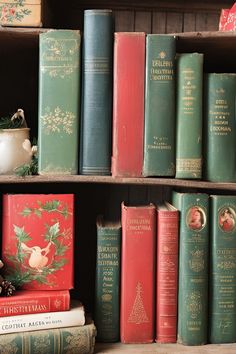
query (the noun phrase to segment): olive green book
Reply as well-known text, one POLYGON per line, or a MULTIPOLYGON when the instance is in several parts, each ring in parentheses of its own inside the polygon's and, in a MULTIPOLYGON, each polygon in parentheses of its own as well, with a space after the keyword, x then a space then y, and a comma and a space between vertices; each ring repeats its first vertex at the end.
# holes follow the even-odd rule
POLYGON ((236 342, 236 196, 231 195, 210 195, 211 209, 211 238, 210 261, 210 282, 209 313, 209 339, 210 343, 231 343, 236 342))
POLYGON ((175 36, 171 35, 148 34, 146 38, 146 75, 145 79, 146 83, 145 88, 145 114, 144 153, 143 176, 175 176, 175 68, 176 40, 175 36))
POLYGON ((173 197, 172 204, 180 211, 179 240, 179 276, 178 307, 178 319, 177 342, 187 345, 201 345, 206 344, 208 335, 208 262, 209 240, 209 224, 208 220, 209 210, 209 196, 204 193, 183 193, 173 192, 173 197))
POLYGON ((39 115, 39 128, 38 126, 39 137, 38 141, 39 147, 39 174, 58 174, 65 175, 78 173, 78 145, 79 139, 78 135, 79 125, 79 106, 80 96, 79 92, 80 84, 80 31, 74 30, 50 30, 39 35, 39 115))
POLYGON ((199 53, 185 53, 177 55, 177 93, 176 102, 177 106, 176 111, 176 178, 199 179, 202 177, 202 119, 203 83, 203 54, 199 53))
POLYGON ((236 121, 235 117, 236 105, 236 74, 226 73, 210 73, 206 75, 205 80, 204 129, 204 155, 205 159, 204 164, 204 172, 206 180, 214 182, 236 182, 236 148, 235 144, 236 138, 236 121))

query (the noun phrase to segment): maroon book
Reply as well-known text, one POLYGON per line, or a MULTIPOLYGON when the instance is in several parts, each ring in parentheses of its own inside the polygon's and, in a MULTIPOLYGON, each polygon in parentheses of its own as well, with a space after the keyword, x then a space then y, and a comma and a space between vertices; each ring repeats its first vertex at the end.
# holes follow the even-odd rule
POLYGON ((142 173, 143 157, 143 141, 144 119, 144 99, 145 55, 145 33, 141 32, 121 32, 115 33, 114 56, 114 77, 113 100, 113 141, 112 164, 112 176, 129 177, 140 177, 142 173))
POLYGON ((121 342, 126 343, 148 343, 154 341, 155 303, 155 299, 154 295, 155 289, 155 280, 156 228, 156 209, 154 205, 136 206, 126 206, 122 202, 122 247, 121 270, 121 300, 120 323, 120 332, 121 342))
POLYGON ((156 342, 165 343, 172 343, 176 342, 177 326, 177 296, 178 274, 178 233, 179 211, 168 203, 166 203, 157 206, 157 270, 156 313, 156 342))

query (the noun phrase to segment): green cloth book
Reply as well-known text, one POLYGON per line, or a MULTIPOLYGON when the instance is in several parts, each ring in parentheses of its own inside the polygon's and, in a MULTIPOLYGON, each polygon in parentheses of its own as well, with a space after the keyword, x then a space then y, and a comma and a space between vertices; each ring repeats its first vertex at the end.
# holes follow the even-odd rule
POLYGON ((38 141, 39 147, 39 165, 38 169, 39 174, 60 174, 65 175, 78 173, 78 150, 79 110, 80 92, 79 94, 80 82, 80 31, 74 30, 50 30, 39 35, 39 117, 39 137, 38 141))
POLYGON ((97 330, 97 340, 101 342, 114 342, 119 341, 120 315, 120 258, 121 236, 121 222, 109 222, 104 220, 100 215, 97 219, 97 249, 96 272, 95 297, 95 322, 97 330))
POLYGON ((209 319, 209 339, 210 343, 231 343, 236 342, 236 196, 231 195, 210 195, 211 209, 211 234, 210 267, 210 276, 209 319))
POLYGON ((214 182, 236 182, 236 148, 235 144, 236 138, 236 121, 235 117, 236 105, 236 74, 226 73, 208 73, 205 78, 205 90, 204 138, 204 157, 205 155, 204 167, 205 179, 214 182))
POLYGON ((184 53, 177 56, 177 95, 176 102, 177 106, 176 119, 176 178, 199 179, 202 177, 202 120, 203 70, 203 54, 197 53, 184 53))
POLYGON ((171 35, 148 34, 146 38, 146 63, 145 108, 144 155, 143 176, 175 176, 175 65, 176 43, 175 36, 171 35))
POLYGON ((187 345, 201 345, 206 344, 208 335, 208 262, 209 240, 209 224, 208 220, 209 210, 209 195, 202 193, 183 193, 173 192, 173 205, 180 211, 179 242, 179 276, 178 307, 178 323, 177 338, 178 342, 187 345))

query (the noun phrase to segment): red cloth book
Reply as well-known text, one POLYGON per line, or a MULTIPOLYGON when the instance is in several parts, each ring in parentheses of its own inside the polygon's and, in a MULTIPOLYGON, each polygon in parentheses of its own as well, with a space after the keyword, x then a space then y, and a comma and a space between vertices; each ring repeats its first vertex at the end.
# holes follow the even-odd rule
POLYGON ((126 343, 146 343, 153 342, 154 338, 155 306, 155 280, 156 228, 156 209, 154 205, 136 206, 126 206, 122 202, 122 245, 121 268, 121 300, 120 323, 120 332, 121 342, 126 343))
POLYGON ((9 297, 0 297, 0 317, 4 317, 20 315, 41 313, 52 312, 65 311, 70 309, 70 295, 69 290, 52 290, 48 291, 40 290, 36 291, 32 290, 18 290, 13 296, 9 297))
POLYGON ((131 177, 140 177, 142 173, 143 157, 144 104, 145 50, 145 33, 141 32, 120 32, 115 34, 114 51, 114 76, 113 99, 113 140, 112 163, 112 176, 131 177))
POLYGON ((74 196, 71 194, 5 194, 3 197, 3 219, 2 242, 2 256, 4 264, 5 276, 9 280, 18 288, 32 290, 60 290, 73 288, 73 264, 74 242, 74 196))
POLYGON ((221 11, 219 23, 219 31, 235 31, 236 29, 236 1, 231 8, 227 9, 222 9, 221 11))
POLYGON ((165 203, 157 206, 157 283, 156 299, 157 297, 156 310, 156 342, 165 343, 176 343, 177 327, 177 299, 178 277, 178 237, 179 215, 179 211, 168 203, 165 203))

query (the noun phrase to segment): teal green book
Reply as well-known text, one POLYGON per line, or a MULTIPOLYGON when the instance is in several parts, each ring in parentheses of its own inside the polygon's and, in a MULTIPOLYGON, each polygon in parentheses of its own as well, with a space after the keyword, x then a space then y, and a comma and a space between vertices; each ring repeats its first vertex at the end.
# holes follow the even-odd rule
POLYGON ((144 153, 143 176, 175 176, 175 68, 176 40, 175 36, 171 35, 148 34, 146 37, 146 68, 145 101, 144 146, 144 153))
POLYGON ((119 341, 120 315, 120 259, 121 237, 121 222, 111 222, 105 221, 100 215, 97 219, 97 251, 96 272, 95 295, 95 322, 97 330, 97 340, 101 342, 114 342, 119 341))
POLYGON ((84 15, 83 55, 82 62, 82 93, 81 116, 81 136, 80 159, 80 173, 84 175, 111 175, 111 134, 112 112, 113 71, 113 54, 114 28, 113 15, 111 10, 104 9, 96 9, 94 10, 85 10, 84 15))
POLYGON ((236 255, 236 196, 224 195, 210 195, 211 209, 211 237, 210 262, 209 315, 209 339, 210 343, 231 343, 236 342, 236 255))
POLYGON ((226 73, 208 73, 205 78, 205 90, 204 131, 204 148, 205 156, 204 167, 205 179, 214 182, 236 182, 236 149, 235 145, 236 137, 236 121, 235 117, 236 107, 236 74, 226 73))
POLYGON ((199 53, 184 53, 178 55, 177 62, 177 95, 176 102, 177 106, 176 119, 176 178, 199 179, 202 177, 202 122, 203 88, 203 54, 199 53))
POLYGON ((179 272, 178 311, 178 321, 177 338, 178 342, 187 345, 202 345, 207 343, 208 333, 208 263, 209 241, 209 195, 202 193, 183 193, 173 192, 173 197, 172 204, 180 211, 179 240, 179 272))
POLYGON ((54 174, 69 175, 78 173, 79 116, 80 86, 80 31, 74 30, 50 30, 39 35, 39 109, 38 116, 39 120, 38 133, 39 157, 38 168, 39 175, 54 174))

